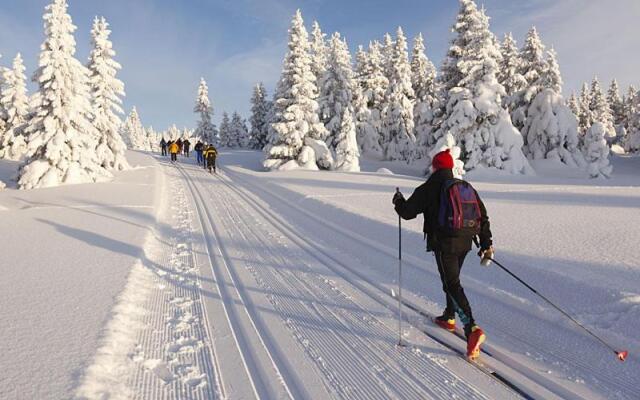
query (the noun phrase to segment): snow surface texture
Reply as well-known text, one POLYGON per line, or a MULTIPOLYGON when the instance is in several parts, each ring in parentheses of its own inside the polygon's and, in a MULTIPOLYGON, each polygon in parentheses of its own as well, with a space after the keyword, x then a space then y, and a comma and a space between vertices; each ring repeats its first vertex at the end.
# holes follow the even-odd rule
MULTIPOLYGON (((3 191, 0 195, 0 213, 7 213, 8 246, 21 255, 6 266, 0 289, 11 300, 0 309, 0 327, 3 374, 0 378, 0 398, 100 398, 346 398, 350 399, 461 398, 509 399, 518 396, 415 328, 419 327, 463 352, 466 344, 407 309, 403 337, 410 346, 397 349, 396 301, 388 294, 397 288, 397 218, 389 201, 397 185, 407 194, 424 180, 419 177, 373 173, 262 172, 262 153, 247 151, 220 152, 221 176, 210 175, 192 164, 146 166, 118 174, 114 183, 64 187, 32 192, 3 191), (34 233, 48 236, 37 248, 33 248, 34 233), (82 203, 89 189, 101 202, 82 203), (45 222, 58 224, 50 231, 41 227, 45 222)), ((613 157, 618 174, 596 187, 588 176, 568 177, 579 171, 545 159, 534 163, 539 176, 518 176, 478 170, 468 174, 490 211, 499 260, 616 346, 626 346, 632 356, 623 364, 497 268, 481 268, 471 254, 463 271, 463 281, 477 319, 489 336, 487 347, 494 355, 491 364, 538 398, 636 399, 640 393, 634 381, 640 370, 637 335, 639 316, 637 228, 640 224, 636 205, 639 199, 638 157, 613 157)), ((440 313, 444 299, 432 257, 424 253, 420 219, 403 222, 404 298, 433 314, 440 313)), ((390 170, 420 175, 423 170, 399 163, 362 161, 362 171, 390 170)), ((133 166, 145 157, 132 153, 133 166)))

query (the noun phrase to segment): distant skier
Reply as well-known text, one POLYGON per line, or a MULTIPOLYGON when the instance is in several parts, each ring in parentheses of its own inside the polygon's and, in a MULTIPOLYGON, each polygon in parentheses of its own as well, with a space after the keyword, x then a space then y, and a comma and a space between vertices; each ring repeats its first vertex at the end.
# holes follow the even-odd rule
POLYGON ((171 142, 171 143, 169 146, 169 152, 171 156, 171 162, 176 162, 177 160, 177 155, 179 152, 179 145, 175 142, 171 142))
POLYGON ((183 142, 183 150, 184 156, 189 157, 190 146, 191 144, 189 140, 187 139, 186 138, 183 142))
POLYGON ((216 169, 217 149, 211 144, 209 144, 205 150, 204 153, 204 157, 206 161, 206 167, 211 174, 211 172, 216 173, 216 169))
POLYGON ((183 143, 182 138, 179 138, 176 142, 176 143, 178 146, 178 153, 182 153, 183 143))
POLYGON ((204 145, 199 139, 198 141, 194 147, 195 153, 196 151, 197 164, 200 165, 204 163, 203 153, 204 149, 204 145))
POLYGON ((456 312, 464 325, 464 330, 467 341, 467 357, 473 360, 480 355, 480 347, 486 338, 484 332, 474 321, 471 308, 460 282, 460 272, 466 256, 472 247, 472 241, 479 237, 480 250, 479 254, 484 261, 493 258, 492 236, 489 221, 485 207, 476 191, 466 182, 454 179, 453 171, 454 161, 448 149, 434 156, 432 164, 432 174, 427 181, 416 189, 407 201, 399 191, 392 197, 396 212, 404 219, 413 219, 419 214, 423 214, 424 218, 423 230, 427 241, 427 252, 433 250, 446 297, 446 307, 442 315, 434 319, 435 324, 450 331, 455 331, 455 316, 456 312))
POLYGON ((167 143, 163 137, 160 142, 161 151, 161 155, 163 156, 167 156, 167 143))

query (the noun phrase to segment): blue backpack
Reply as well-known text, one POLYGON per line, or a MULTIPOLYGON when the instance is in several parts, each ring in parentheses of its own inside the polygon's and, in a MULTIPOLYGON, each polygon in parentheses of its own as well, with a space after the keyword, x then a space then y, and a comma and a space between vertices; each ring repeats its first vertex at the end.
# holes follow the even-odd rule
POLYGON ((438 230, 447 236, 452 237, 465 237, 472 238, 480 233, 480 229, 482 216, 479 199, 475 190, 468 182, 460 179, 452 179, 444 182, 441 191, 438 218, 438 230))

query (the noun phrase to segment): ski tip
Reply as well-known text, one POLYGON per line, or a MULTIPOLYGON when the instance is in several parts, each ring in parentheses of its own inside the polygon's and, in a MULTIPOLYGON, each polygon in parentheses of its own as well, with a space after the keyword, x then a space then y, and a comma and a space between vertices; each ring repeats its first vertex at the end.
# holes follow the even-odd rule
POLYGON ((624 362, 626 359, 628 355, 628 351, 625 350, 623 351, 616 352, 617 357, 620 361, 624 362))

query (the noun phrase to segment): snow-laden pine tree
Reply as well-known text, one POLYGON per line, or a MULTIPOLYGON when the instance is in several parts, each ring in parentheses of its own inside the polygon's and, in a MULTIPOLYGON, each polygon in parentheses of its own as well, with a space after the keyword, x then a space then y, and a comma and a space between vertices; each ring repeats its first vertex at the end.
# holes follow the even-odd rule
POLYGON ((507 33, 504 37, 501 47, 501 52, 502 58, 499 65, 500 65, 498 77, 499 82, 504 86, 506 94, 503 99, 503 106, 512 112, 517 104, 517 94, 526 87, 527 81, 522 74, 522 59, 516 42, 511 33, 507 33))
POLYGON ((605 137, 609 143, 616 138, 616 132, 613 121, 613 117, 607 100, 600 86, 598 78, 594 77, 591 85, 589 109, 589 121, 591 125, 596 122, 600 122, 603 124, 605 131, 605 137))
POLYGON ((624 143, 625 150, 628 152, 635 153, 640 152, 640 92, 635 90, 634 86, 630 86, 629 91, 626 97, 626 112, 628 116, 628 131, 626 139, 624 143))
POLYGON ((623 100, 620 94, 619 84, 615 78, 611 82, 607 92, 607 98, 616 127, 623 125, 624 117, 624 105, 623 100))
POLYGON ((177 141, 181 136, 181 132, 177 127, 175 124, 172 124, 167 131, 164 136, 166 140, 177 141))
POLYGON ((267 145, 268 125, 268 119, 267 121, 270 106, 267 97, 266 90, 262 82, 254 86, 251 102, 250 132, 250 140, 249 147, 253 149, 261 150, 267 145))
POLYGON ((422 34, 419 34, 414 40, 411 63, 411 77, 415 100, 413 114, 414 112, 414 120, 416 144, 414 157, 417 159, 423 159, 427 157, 430 147, 435 144, 434 137, 434 131, 436 112, 439 107, 437 100, 436 89, 436 71, 435 67, 425 54, 425 46, 422 34))
POLYGON ((609 177, 612 171, 612 167, 609 163, 609 158, 610 150, 606 140, 605 141, 606 129, 604 124, 598 121, 594 122, 585 135, 583 152, 588 166, 588 172, 592 178, 605 177, 609 177))
POLYGON ((99 163, 108 170, 118 171, 128 169, 129 165, 126 159, 126 146, 119 132, 122 122, 118 114, 123 114, 121 97, 125 95, 123 82, 116 78, 116 74, 121 67, 119 63, 114 60, 115 52, 109 37, 110 33, 109 26, 105 18, 95 18, 94 20, 91 36, 92 49, 87 66, 89 70, 89 80, 93 113, 92 123, 98 135, 96 151, 99 163))
POLYGON ((29 98, 27 94, 25 68, 20 54, 18 53, 14 59, 12 69, 5 69, 3 74, 4 86, 0 100, 0 104, 6 115, 7 119, 4 133, 0 132, 0 158, 4 158, 14 160, 20 159, 25 153, 27 149, 27 145, 24 134, 25 124, 29 110, 29 98))
POLYGON ((383 136, 385 140, 383 144, 384 153, 387 160, 403 160, 409 162, 413 160, 415 144, 413 106, 412 100, 415 95, 413 91, 411 79, 411 69, 407 49, 407 41, 401 28, 399 26, 390 63, 391 69, 389 80, 389 86, 385 95, 383 115, 383 136))
POLYGON ((384 75, 389 79, 392 74, 392 66, 395 47, 395 44, 392 37, 389 33, 385 33, 382 44, 380 45, 381 59, 383 70, 384 75))
POLYGON ((230 129, 231 145, 228 147, 236 148, 240 148, 244 149, 248 148, 250 139, 249 133, 245 121, 237 112, 233 112, 230 124, 230 129))
POLYGON ((352 117, 353 113, 353 103, 354 89, 356 84, 352 68, 351 57, 346 41, 341 38, 340 34, 336 32, 331 37, 327 62, 327 68, 319 83, 320 95, 318 99, 318 103, 320 108, 320 117, 328 132, 328 136, 326 142, 330 149, 335 150, 337 144, 336 140, 342 128, 342 118, 345 114, 344 110, 349 108, 349 116, 352 117))
POLYGON ((362 154, 366 154, 379 159, 383 156, 381 144, 382 136, 382 113, 385 94, 388 87, 388 80, 385 75, 380 43, 375 41, 370 43, 368 53, 362 53, 357 61, 356 70, 357 79, 360 90, 356 91, 354 103, 357 123, 356 128, 357 140, 362 154))
POLYGON ((199 114, 199 118, 196 130, 195 131, 195 135, 205 142, 210 143, 214 142, 216 138, 216 128, 212 121, 213 109, 210 102, 207 83, 203 77, 200 82, 195 106, 194 107, 194 113, 199 114))
POLYGON ((234 141, 232 137, 231 126, 230 119, 228 114, 225 110, 222 115, 222 118, 219 129, 219 147, 232 147, 234 141))
POLYGON ((147 135, 135 106, 134 106, 130 113, 121 126, 119 131, 121 136, 128 147, 131 149, 142 151, 150 151, 150 144, 147 135))
POLYGON ((581 114, 577 115, 579 123, 579 133, 583 136, 592 124, 590 111, 591 95, 589 85, 585 82, 582 86, 580 95, 578 99, 578 102, 580 113, 581 114))
POLYGON ((632 84, 628 88, 626 93, 623 97, 623 123, 626 130, 629 131, 631 121, 636 111, 636 98, 638 91, 632 84))
POLYGON ((44 19, 45 39, 41 47, 39 66, 33 79, 38 84, 39 92, 33 115, 25 129, 28 139, 27 155, 29 159, 21 169, 18 185, 22 189, 56 186, 61 184, 84 183, 106 179, 110 176, 109 172, 101 166, 96 157, 95 131, 91 123, 91 106, 88 79, 88 70, 75 57, 75 40, 72 33, 76 30, 68 13, 66 0, 54 0, 45 9, 44 19))
POLYGON ((264 150, 266 156, 263 165, 268 170, 296 168, 301 166, 310 167, 309 157, 314 156, 318 166, 327 169, 332 168, 333 162, 331 154, 324 142, 328 134, 327 130, 319 120, 317 99, 318 93, 315 76, 311 69, 310 47, 308 37, 300 11, 298 10, 293 19, 289 30, 288 51, 283 64, 283 70, 276 90, 273 108, 273 116, 270 124, 269 143, 264 150), (305 160, 297 160, 304 146, 309 147, 304 151, 305 160))
POLYGON ((327 68, 329 55, 329 46, 327 45, 326 36, 322 31, 318 21, 313 21, 312 28, 310 45, 311 63, 311 69, 316 79, 316 83, 320 81, 324 75, 327 68))
POLYGON ((436 136, 439 140, 450 132, 462 148, 462 158, 468 171, 477 167, 493 167, 513 173, 528 173, 532 170, 522 151, 523 141, 522 137, 512 124, 508 113, 502 106, 502 98, 505 94, 504 87, 497 81, 497 77, 501 55, 495 38, 489 29, 489 22, 484 10, 480 11, 473 0, 460 0, 460 7, 456 22, 453 27, 455 34, 443 65, 440 78, 445 108, 441 124, 436 136))
POLYGON ((150 146, 150 150, 153 152, 160 152, 161 150, 160 142, 162 138, 162 135, 156 131, 152 126, 147 127, 149 128, 145 128, 150 146))
MULTIPOLYGON (((527 111, 537 94, 545 88, 544 83, 541 78, 546 70, 549 66, 545 56, 545 47, 541 40, 535 27, 532 27, 527 34, 524 45, 520 52, 520 73, 525 79, 526 83, 522 89, 514 95, 514 100, 510 103, 512 111, 511 115, 514 126, 521 132, 526 123, 527 111)), ((526 137, 524 139, 526 144, 526 137)))
POLYGON ((335 165, 335 169, 339 171, 354 172, 360 171, 359 159, 360 155, 356 138, 355 125, 350 108, 346 106, 343 110, 343 114, 340 119, 341 126, 334 138, 336 158, 335 165))
POLYGON ((528 157, 533 160, 548 159, 559 161, 574 167, 585 167, 584 158, 579 148, 577 118, 570 108, 566 105, 562 95, 562 80, 556 60, 555 52, 552 48, 547 54, 548 67, 542 71, 539 80, 543 89, 534 98, 526 112, 527 117, 521 134, 526 137, 527 144, 526 149, 528 157))
POLYGON ((580 106, 577 96, 573 91, 572 93, 568 99, 566 104, 576 117, 577 119, 581 113, 580 106))

